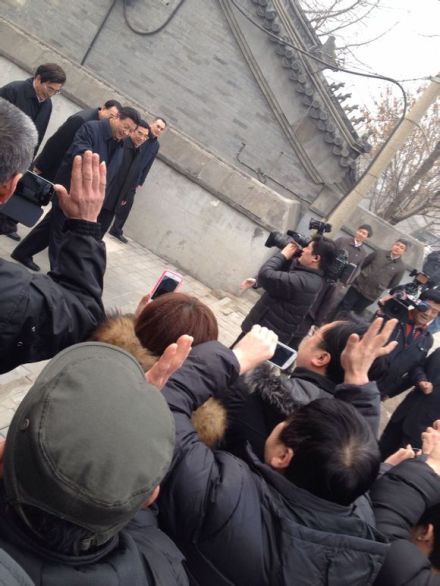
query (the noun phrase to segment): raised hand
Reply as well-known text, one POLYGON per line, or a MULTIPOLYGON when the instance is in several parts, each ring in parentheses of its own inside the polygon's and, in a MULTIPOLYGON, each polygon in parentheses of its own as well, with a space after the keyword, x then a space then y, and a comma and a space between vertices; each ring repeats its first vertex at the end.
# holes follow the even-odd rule
POLYGON ((357 334, 351 334, 341 355, 341 364, 344 368, 345 374, 344 382, 348 384, 362 385, 368 383, 368 371, 376 358, 389 354, 397 345, 397 341, 387 342, 399 320, 393 319, 387 321, 381 330, 384 321, 383 318, 376 318, 362 337, 357 334))
POLYGON ((188 356, 191 350, 191 346, 193 341, 193 337, 187 335, 183 335, 178 338, 177 342, 170 344, 165 350, 159 359, 150 370, 145 373, 145 377, 148 382, 156 387, 160 390, 165 386, 168 380, 182 365, 188 356))
POLYGON ((240 374, 244 373, 266 360, 272 357, 275 351, 278 336, 271 330, 265 327, 254 325, 251 330, 234 346, 233 351, 240 365, 240 374))
POLYGON ((106 167, 105 162, 100 163, 99 155, 86 150, 82 156, 78 155, 73 158, 70 192, 68 193, 62 185, 56 184, 54 188, 58 196, 60 206, 65 216, 71 219, 79 219, 96 222, 104 200, 106 183, 106 167))

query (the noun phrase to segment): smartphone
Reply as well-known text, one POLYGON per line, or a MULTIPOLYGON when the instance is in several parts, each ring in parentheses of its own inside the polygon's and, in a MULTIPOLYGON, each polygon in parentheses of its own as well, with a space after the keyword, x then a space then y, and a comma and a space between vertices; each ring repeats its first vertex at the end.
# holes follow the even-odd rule
POLYGON ((161 295, 172 292, 176 291, 183 281, 183 276, 173 271, 165 270, 156 282, 150 294, 152 301, 161 295))
POLYGON ((284 344, 280 342, 277 342, 276 350, 272 358, 268 362, 278 367, 282 370, 286 369, 293 364, 295 360, 297 355, 297 351, 284 344))

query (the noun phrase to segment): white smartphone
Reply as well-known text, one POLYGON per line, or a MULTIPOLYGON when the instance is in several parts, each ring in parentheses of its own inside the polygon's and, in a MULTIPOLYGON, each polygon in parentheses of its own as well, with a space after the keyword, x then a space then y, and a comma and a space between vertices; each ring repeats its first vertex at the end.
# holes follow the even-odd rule
POLYGON ((276 350, 272 358, 268 362, 278 367, 282 370, 286 369, 293 364, 295 360, 297 355, 297 351, 284 344, 280 342, 277 342, 276 350))
POLYGON ((179 288, 183 281, 183 276, 173 271, 165 270, 156 282, 150 293, 152 301, 161 295, 175 291, 179 288))

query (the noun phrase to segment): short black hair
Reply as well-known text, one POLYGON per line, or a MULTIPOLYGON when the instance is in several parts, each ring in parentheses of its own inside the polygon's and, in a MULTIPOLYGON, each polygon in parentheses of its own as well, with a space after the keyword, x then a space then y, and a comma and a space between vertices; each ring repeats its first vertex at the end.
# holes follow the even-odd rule
POLYGON ((140 119, 138 126, 145 128, 148 128, 146 129, 150 130, 149 124, 143 119, 140 119))
POLYGON ((362 224, 357 228, 358 230, 362 229, 367 231, 369 237, 373 236, 373 231, 371 225, 367 224, 362 224))
POLYGON ((440 570, 440 504, 434 505, 426 510, 416 525, 417 526, 426 526, 432 523, 434 531, 434 542, 432 551, 429 556, 429 560, 434 568, 437 570, 440 570))
POLYGON ((42 83, 48 82, 53 83, 57 83, 64 84, 66 80, 66 75, 64 71, 58 64, 52 63, 40 64, 35 72, 34 77, 39 76, 42 83))
MULTIPOLYGON (((345 373, 341 363, 341 355, 351 334, 356 334, 362 337, 368 328, 368 324, 350 321, 338 321, 330 328, 326 328, 323 332, 320 340, 319 347, 329 353, 331 358, 326 367, 326 377, 336 384, 340 384, 344 381, 345 373)), ((384 369, 385 361, 380 358, 375 360, 368 373, 369 380, 378 380, 384 373, 384 369)))
POLYGON ((153 120, 153 122, 160 120, 163 122, 165 126, 168 126, 168 124, 166 120, 161 116, 156 116, 153 120))
POLYGON ((422 301, 427 301, 431 300, 436 303, 440 303, 440 291, 437 289, 428 289, 424 291, 423 291, 419 298, 422 301))
POLYGON ((119 101, 112 99, 110 100, 108 100, 105 102, 103 107, 106 109, 113 108, 111 107, 116 107, 119 112, 121 111, 122 107, 121 103, 119 101))
POLYGON ((409 249, 410 247, 410 242, 408 240, 401 238, 397 238, 394 243, 399 242, 404 245, 405 245, 406 249, 409 249))
POLYGON ((296 485, 323 499, 346 506, 351 504, 371 487, 378 474, 381 458, 377 441, 369 425, 351 404, 333 398, 319 399, 297 409, 288 420, 288 424, 282 431, 280 437, 282 442, 293 450, 294 455, 285 473, 286 478, 296 485))
POLYGON ((338 250, 335 243, 332 239, 322 236, 318 235, 312 239, 313 245, 313 253, 320 256, 320 268, 324 273, 325 275, 329 274, 332 270, 335 264, 338 250))
POLYGON ((139 113, 134 108, 126 106, 125 106, 120 109, 119 116, 121 120, 128 118, 129 118, 137 125, 139 125, 140 119, 139 113))

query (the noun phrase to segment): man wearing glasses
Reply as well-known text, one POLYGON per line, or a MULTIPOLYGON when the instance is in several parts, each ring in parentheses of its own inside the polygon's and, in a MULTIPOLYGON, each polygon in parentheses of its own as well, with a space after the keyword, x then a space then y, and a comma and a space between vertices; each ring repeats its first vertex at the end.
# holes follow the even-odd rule
MULTIPOLYGON (((0 88, 0 96, 16 106, 31 118, 37 128, 38 140, 34 155, 36 153, 42 141, 48 125, 52 110, 51 97, 60 93, 66 80, 66 74, 60 66, 54 63, 48 63, 38 66, 34 77, 21 81, 14 81, 0 88)), ((17 223, 6 215, 0 213, 0 234, 4 234, 16 241, 20 240, 17 230, 17 223)))

